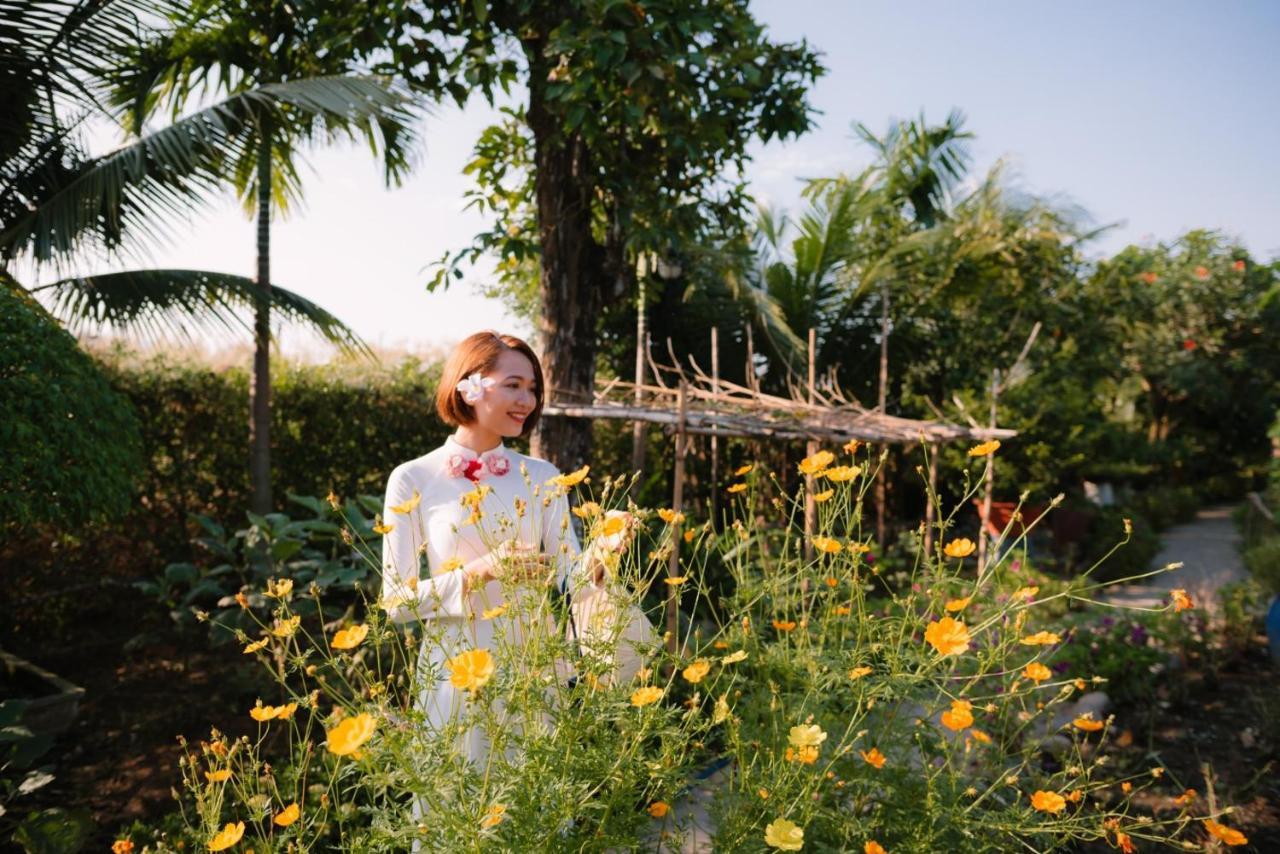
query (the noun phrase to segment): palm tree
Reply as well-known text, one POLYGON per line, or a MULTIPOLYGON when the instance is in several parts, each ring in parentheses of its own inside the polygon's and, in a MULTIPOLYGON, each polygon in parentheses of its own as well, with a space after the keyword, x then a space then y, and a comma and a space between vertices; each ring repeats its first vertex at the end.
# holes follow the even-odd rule
POLYGON ((258 512, 270 511, 269 380, 270 309, 310 323, 340 347, 363 347, 348 328, 303 298, 271 285, 269 214, 300 198, 301 183, 294 160, 301 144, 341 138, 364 138, 384 159, 387 182, 399 182, 408 171, 414 113, 407 92, 382 80, 360 74, 347 8, 333 2, 309 11, 281 3, 199 3, 187 6, 144 0, 39 0, 18 6, 2 0, 0 21, 18 37, 1 45, 18 53, 19 104, 36 117, 27 123, 28 134, 0 137, 6 157, 0 200, 0 248, 6 259, 25 253, 44 263, 93 245, 117 251, 126 238, 153 239, 164 233, 164 222, 200 203, 210 192, 230 182, 258 217, 257 282, 207 271, 150 271, 64 280, 52 285, 56 303, 75 322, 102 320, 123 326, 184 332, 191 317, 226 325, 239 307, 253 307, 255 347, 251 426, 252 507, 258 512), (89 158, 75 135, 85 117, 111 115, 124 109, 137 141, 101 158, 89 158), (171 109, 171 125, 145 134, 144 123, 165 106, 171 109), (223 94, 223 100, 188 115, 182 113, 198 95, 223 94), (149 26, 160 20, 171 28, 159 34, 149 26))

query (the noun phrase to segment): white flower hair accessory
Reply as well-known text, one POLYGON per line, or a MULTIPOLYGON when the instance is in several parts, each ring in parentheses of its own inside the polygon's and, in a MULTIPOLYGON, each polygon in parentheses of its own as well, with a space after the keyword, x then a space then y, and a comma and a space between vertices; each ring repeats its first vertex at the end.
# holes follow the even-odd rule
POLYGON ((495 384, 495 379, 484 377, 478 372, 474 372, 468 377, 458 383, 456 387, 466 403, 471 404, 478 402, 489 388, 495 384))

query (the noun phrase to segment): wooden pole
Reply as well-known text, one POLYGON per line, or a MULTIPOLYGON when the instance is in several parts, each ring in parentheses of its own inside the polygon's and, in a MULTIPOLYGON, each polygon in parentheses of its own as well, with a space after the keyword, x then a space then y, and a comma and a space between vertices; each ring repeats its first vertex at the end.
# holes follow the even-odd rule
MULTIPOLYGON (((637 307, 636 344, 634 372, 636 387, 634 393, 634 402, 638 409, 643 405, 643 392, 641 387, 645 384, 645 356, 648 338, 644 280, 642 276, 637 283, 637 307)), ((635 473, 644 469, 646 429, 644 422, 638 420, 633 423, 633 442, 631 467, 635 473)))
MULTIPOLYGON (((719 456, 718 430, 713 430, 710 442, 711 464, 711 520, 716 529, 720 529, 718 508, 720 491, 719 456)), ((712 390, 713 394, 719 394, 719 367, 718 328, 713 326, 711 330, 711 348, 712 390)))
MULTIPOLYGON (((804 514, 805 544, 804 552, 806 561, 813 560, 814 550, 812 540, 816 526, 816 503, 814 499, 815 479, 812 474, 806 474, 805 479, 806 492, 804 514)), ((811 327, 808 331, 808 402, 812 406, 815 401, 816 345, 816 330, 811 327)), ((818 441, 811 439, 806 446, 806 456, 812 456, 818 452, 818 441)), ((802 593, 807 592, 807 577, 801 580, 802 593)))
POLYGON ((928 467, 928 490, 925 514, 925 528, 923 546, 926 557, 931 557, 933 550, 933 530, 938 468, 937 458, 939 446, 935 444, 930 444, 925 446, 929 450, 928 467))
MULTIPOLYGON (((676 436, 675 463, 672 508, 677 514, 682 511, 685 470, 685 454, 687 450, 687 439, 684 427, 687 411, 687 388, 686 381, 681 379, 678 392, 678 406, 679 418, 676 436)), ((667 606, 667 649, 673 655, 677 654, 679 648, 678 633, 679 585, 668 585, 667 606)), ((671 550, 668 560, 668 578, 676 577, 679 573, 680 537, 674 535, 671 539, 671 550)))
MULTIPOLYGON (((887 414, 888 362, 889 320, 889 286, 887 280, 882 284, 881 295, 881 347, 879 373, 878 411, 883 414, 887 414)), ((886 477, 885 466, 881 465, 878 472, 876 487, 876 525, 877 539, 880 549, 884 548, 886 536, 886 477)))
MULTIPOLYGON (((993 494, 994 468, 994 454, 987 455, 984 475, 985 485, 980 517, 981 521, 981 530, 978 545, 978 570, 980 574, 985 570, 989 535, 988 527, 990 519, 993 494)), ((993 369, 990 398, 989 426, 995 427, 997 414, 997 402, 1000 391, 999 379, 1000 375, 999 369, 993 369)))

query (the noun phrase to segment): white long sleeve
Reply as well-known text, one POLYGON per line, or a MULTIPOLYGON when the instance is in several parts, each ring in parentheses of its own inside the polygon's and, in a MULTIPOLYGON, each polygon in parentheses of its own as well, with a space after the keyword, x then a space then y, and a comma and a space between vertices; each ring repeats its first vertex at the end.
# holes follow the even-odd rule
POLYGON ((395 512, 392 508, 412 500, 415 494, 422 495, 410 468, 403 466, 396 469, 389 478, 383 510, 383 523, 392 529, 383 535, 382 562, 382 604, 392 622, 401 623, 443 616, 462 618, 467 615, 464 591, 464 573, 461 568, 421 577, 421 556, 427 552, 426 527, 423 523, 424 511, 421 503, 407 514, 395 512))

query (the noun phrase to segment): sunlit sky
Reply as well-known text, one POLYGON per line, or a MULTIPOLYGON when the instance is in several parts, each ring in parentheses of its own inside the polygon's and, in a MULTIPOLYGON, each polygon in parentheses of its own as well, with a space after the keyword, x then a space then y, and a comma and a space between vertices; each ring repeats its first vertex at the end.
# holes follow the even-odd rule
MULTIPOLYGON (((1096 253, 1111 253, 1127 244, 1169 240, 1195 226, 1221 229, 1264 258, 1280 255, 1280 160, 1274 153, 1280 134, 1280 2, 1220 2, 879 2, 824 0, 759 0, 751 6, 776 39, 806 39, 823 52, 828 71, 811 93, 819 114, 815 129, 799 140, 756 147, 748 176, 758 200, 797 211, 800 179, 860 169, 870 155, 850 134, 854 120, 882 133, 892 119, 919 115, 940 123, 954 106, 966 113, 968 129, 975 132, 973 173, 980 176, 999 158, 1010 164, 1021 189, 1081 206, 1097 225, 1118 224, 1093 247, 1096 253)), ((492 108, 476 98, 464 109, 438 107, 427 123, 421 166, 404 187, 387 191, 367 151, 345 146, 310 153, 305 208, 273 228, 273 280, 325 306, 378 348, 427 352, 487 327, 529 331, 474 288, 491 273, 492 263, 483 263, 444 293, 427 293, 428 267, 446 252, 464 246, 485 224, 480 215, 462 209, 468 179, 460 172, 481 129, 497 117, 492 108)), ((149 266, 212 269, 252 276, 255 268, 255 227, 230 197, 217 200, 189 226, 178 227, 174 244, 152 251, 149 266)), ((280 341, 286 354, 322 356, 310 338, 285 329, 280 341)), ((107 271, 111 264, 76 271, 107 271)))

